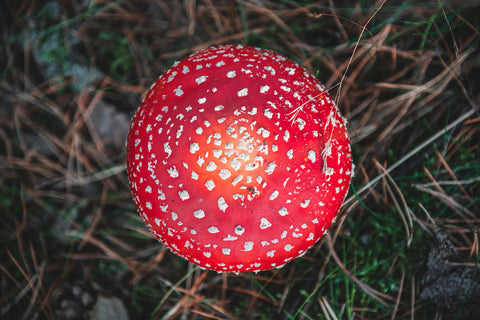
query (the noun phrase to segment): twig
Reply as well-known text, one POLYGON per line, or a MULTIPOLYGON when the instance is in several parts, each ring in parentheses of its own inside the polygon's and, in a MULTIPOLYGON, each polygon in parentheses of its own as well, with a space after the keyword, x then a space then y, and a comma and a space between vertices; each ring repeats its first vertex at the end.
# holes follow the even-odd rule
POLYGON ((403 157, 391 166, 384 172, 377 176, 364 186, 356 192, 357 195, 353 195, 346 199, 342 206, 346 206, 354 200, 355 200, 357 196, 363 193, 377 183, 384 177, 403 164, 416 154, 439 138, 440 137, 470 117, 477 111, 473 108, 468 111, 459 117, 444 129, 438 131, 438 132, 408 153, 403 157))

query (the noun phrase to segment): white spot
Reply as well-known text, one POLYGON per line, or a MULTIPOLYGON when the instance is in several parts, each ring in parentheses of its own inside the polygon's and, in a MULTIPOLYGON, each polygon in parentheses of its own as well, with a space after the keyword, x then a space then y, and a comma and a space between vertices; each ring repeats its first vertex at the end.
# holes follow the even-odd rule
POLYGON ((160 200, 165 200, 166 198, 165 194, 160 190, 158 190, 159 195, 158 198, 160 200))
POLYGON ((272 251, 268 251, 267 254, 268 257, 274 257, 275 250, 270 250, 272 251))
POLYGON ((197 160, 197 164, 201 167, 205 161, 203 157, 199 156, 197 160))
POLYGON ((235 233, 238 235, 242 235, 245 231, 245 230, 241 225, 237 225, 235 228, 235 233))
POLYGON ((289 149, 287 152, 287 155, 289 159, 292 159, 293 157, 293 149, 289 149))
POLYGON ((196 78, 195 82, 199 85, 207 80, 207 77, 205 76, 201 76, 197 78, 196 78))
POLYGON ((225 169, 221 169, 219 173, 219 176, 224 180, 225 180, 231 176, 231 172, 229 170, 225 169))
POLYGON ((283 137, 286 143, 287 141, 288 143, 288 141, 290 137, 290 132, 289 134, 288 130, 285 130, 284 135, 284 137, 283 137))
POLYGON ((196 152, 200 150, 199 144, 196 142, 194 142, 190 144, 190 153, 194 154, 196 152))
POLYGON ((183 90, 181 88, 181 84, 178 88, 174 89, 175 95, 180 97, 181 96, 184 94, 183 90))
POLYGON ((202 134, 203 132, 203 128, 199 127, 197 127, 195 131, 197 134, 202 134))
POLYGON ((233 169, 235 170, 239 170, 241 166, 241 162, 238 159, 234 158, 236 159, 232 159, 230 163, 233 169))
POLYGON ((186 200, 190 198, 188 191, 184 190, 182 190, 178 192, 178 194, 181 200, 185 201, 186 200))
POLYGON ((168 172, 171 178, 176 178, 180 175, 179 174, 175 166, 172 167, 167 169, 168 172))
POLYGON ((215 187, 215 185, 213 181, 211 180, 207 180, 205 184, 205 185, 209 191, 213 190, 215 187))
POLYGON ((248 74, 252 73, 252 71, 244 68, 242 68, 241 71, 246 74, 248 74))
POLYGON ((302 119, 301 118, 297 118, 297 120, 296 120, 300 130, 303 130, 305 126, 306 122, 302 119))
POLYGON ((267 101, 268 104, 274 109, 278 109, 276 105, 274 105, 276 104, 271 101, 267 101))
POLYGON ((226 64, 225 63, 222 59, 222 61, 220 61, 216 63, 216 67, 220 67, 226 64))
POLYGON ((316 155, 315 151, 311 150, 309 150, 308 153, 308 159, 314 163, 316 162, 316 155))
POLYGON ((146 202, 146 208, 148 209, 152 209, 152 205, 151 202, 146 202))
POLYGON ((270 71, 271 75, 275 75, 275 69, 274 69, 270 66, 265 66, 264 69, 268 71, 270 71))
POLYGON ((203 98, 199 98, 198 101, 199 104, 204 104, 206 102, 206 98, 205 97, 203 98))
POLYGON ((219 105, 215 106, 214 110, 216 111, 220 111, 224 109, 224 106, 222 105, 219 105))
POLYGON ((254 243, 252 242, 245 242, 244 245, 244 251, 251 251, 253 248, 254 243))
POLYGON ((182 131, 183 132, 184 127, 185 126, 181 125, 180 124, 179 129, 176 134, 176 138, 179 139, 181 135, 182 131))
POLYGON ((212 226, 208 228, 208 232, 213 234, 218 233, 220 232, 218 228, 213 226, 212 226))
POLYGON ((205 217, 205 214, 203 210, 201 209, 197 209, 199 210, 195 210, 193 213, 193 214, 196 218, 200 219, 205 217))
POLYGON ((285 71, 288 71, 289 76, 290 75, 294 75, 295 71, 295 69, 293 68, 287 67, 286 66, 285 71))
POLYGON ((226 208, 228 207, 228 205, 223 197, 219 197, 217 200, 217 204, 220 210, 224 212, 225 212, 226 208))
POLYGON ((208 171, 212 171, 216 170, 217 166, 214 162, 210 161, 207 166, 206 169, 208 171))
POLYGON ((314 233, 310 233, 307 239, 305 240, 309 241, 314 240, 314 233))
POLYGON ((240 175, 238 176, 232 181, 232 185, 235 185, 243 179, 243 177, 244 176, 240 175))
POLYGON ((178 219, 178 215, 174 212, 172 212, 171 215, 173 221, 176 221, 178 219))
POLYGON ((274 172, 276 165, 274 162, 269 162, 271 163, 268 163, 266 168, 265 171, 268 174, 272 174, 274 172))
POLYGON ((147 186, 145 189, 145 192, 152 193, 152 189, 151 186, 147 186))
POLYGON ((269 137, 270 133, 268 130, 262 127, 257 130, 257 134, 261 134, 263 138, 265 138, 269 137))
POLYGON ((183 66, 183 68, 182 73, 185 74, 189 72, 190 71, 188 67, 187 66, 183 66))
POLYGON ((211 252, 203 252, 203 255, 208 258, 212 257, 211 256, 211 252))
POLYGON ((288 214, 288 210, 284 207, 280 208, 282 209, 278 209, 280 210, 278 211, 281 216, 286 216, 288 214))
POLYGON ((267 118, 271 119, 273 118, 273 114, 270 110, 270 108, 269 110, 268 108, 264 110, 264 114, 267 118))
POLYGON ((226 76, 229 78, 234 78, 236 76, 236 72, 234 71, 231 71, 227 72, 226 76))
POLYGON ((260 89, 260 93, 265 93, 271 88, 267 85, 263 85, 265 86, 261 86, 260 89))
POLYGON ((156 226, 160 226, 161 220, 157 218, 155 218, 155 223, 158 225, 156 226))
POLYGON ((212 150, 214 157, 219 158, 222 154, 222 150, 218 149, 213 149, 215 150, 212 150))
POLYGON ((303 209, 304 208, 308 207, 308 206, 310 202, 311 201, 307 199, 303 201, 300 205, 303 209))
POLYGON ((171 82, 175 77, 177 73, 175 70, 173 73, 172 71, 172 73, 167 80, 167 82, 171 82))
POLYGON ((324 167, 323 171, 324 171, 323 173, 328 176, 330 176, 334 174, 334 172, 333 168, 325 167, 324 167))
POLYGON ((235 129, 230 125, 226 130, 226 132, 228 135, 232 135, 235 131, 235 129))
POLYGON ((276 199, 278 197, 279 193, 279 191, 275 190, 274 190, 270 196, 270 198, 268 199, 272 200, 276 199))
POLYGON ((167 158, 170 157, 171 153, 172 155, 172 151, 171 147, 170 147, 168 142, 164 143, 164 150, 167 154, 167 158))
POLYGON ((260 229, 266 229, 272 226, 272 222, 271 224, 266 218, 261 218, 260 227, 260 229))
POLYGON ((238 237, 233 236, 229 234, 228 234, 226 238, 223 239, 223 241, 234 241, 238 239, 238 237))
POLYGON ((284 250, 287 251, 291 251, 289 250, 293 249, 293 246, 289 244, 288 244, 284 246, 284 250))
POLYGON ((238 94, 237 95, 240 97, 247 96, 248 94, 248 88, 244 88, 236 93, 238 94))
POLYGON ((227 248, 222 248, 222 253, 225 255, 230 255, 231 249, 227 248))

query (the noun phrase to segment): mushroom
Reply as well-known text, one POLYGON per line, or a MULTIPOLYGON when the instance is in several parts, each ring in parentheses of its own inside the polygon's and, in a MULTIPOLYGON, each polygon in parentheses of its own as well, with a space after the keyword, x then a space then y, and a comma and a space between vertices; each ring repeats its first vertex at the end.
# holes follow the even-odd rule
POLYGON ((153 235, 176 254, 201 267, 222 272, 244 272, 265 270, 281 266, 303 254, 323 236, 335 218, 347 193, 353 170, 351 151, 345 119, 341 116, 333 100, 315 77, 293 61, 277 53, 263 49, 239 45, 224 45, 210 48, 193 54, 170 67, 151 87, 132 120, 127 143, 127 170, 134 201, 140 214, 153 235))

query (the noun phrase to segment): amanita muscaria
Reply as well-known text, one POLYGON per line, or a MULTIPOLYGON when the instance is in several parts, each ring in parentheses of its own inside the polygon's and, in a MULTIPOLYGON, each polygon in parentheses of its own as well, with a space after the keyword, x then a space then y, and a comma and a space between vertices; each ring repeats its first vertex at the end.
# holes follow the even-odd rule
POLYGON ((281 266, 304 253, 323 236, 335 218, 346 195, 352 175, 352 155, 345 120, 326 91, 316 78, 292 60, 272 51, 242 45, 226 45, 211 48, 195 53, 170 67, 151 87, 132 120, 127 143, 127 170, 133 197, 139 212, 153 235, 176 254, 199 266, 217 271, 236 272, 259 271, 281 266))

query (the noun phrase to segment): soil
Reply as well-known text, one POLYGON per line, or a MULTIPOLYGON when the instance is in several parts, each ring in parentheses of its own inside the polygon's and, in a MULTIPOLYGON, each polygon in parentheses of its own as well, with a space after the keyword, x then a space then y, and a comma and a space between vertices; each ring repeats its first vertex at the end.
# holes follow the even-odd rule
POLYGON ((480 300, 480 280, 475 268, 462 263, 462 260, 446 233, 442 232, 437 232, 435 241, 428 254, 426 265, 426 271, 421 282, 421 286, 420 299, 433 303, 443 312, 447 319, 480 319, 480 309, 477 304, 480 300))

